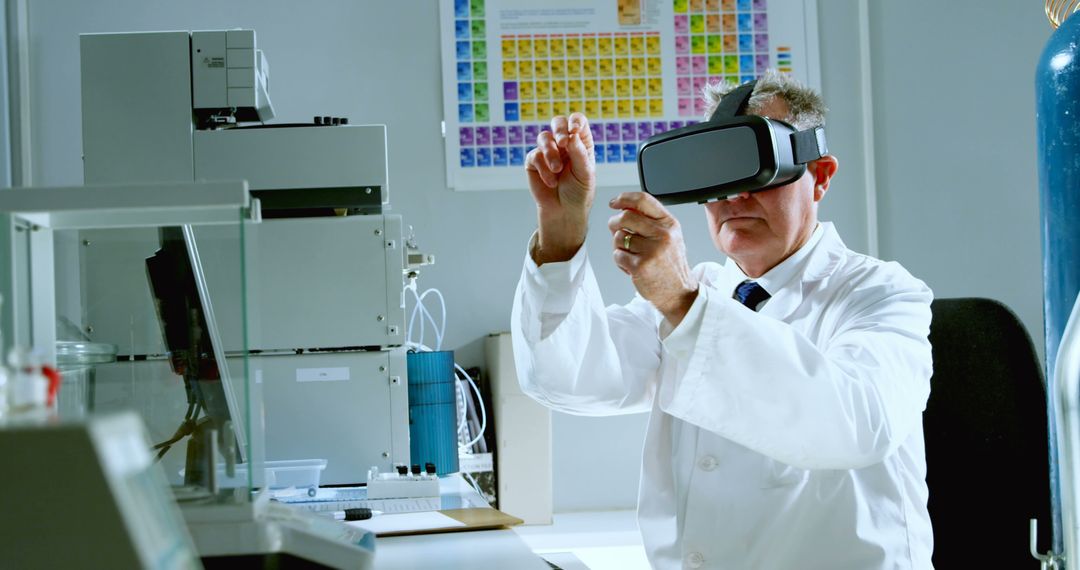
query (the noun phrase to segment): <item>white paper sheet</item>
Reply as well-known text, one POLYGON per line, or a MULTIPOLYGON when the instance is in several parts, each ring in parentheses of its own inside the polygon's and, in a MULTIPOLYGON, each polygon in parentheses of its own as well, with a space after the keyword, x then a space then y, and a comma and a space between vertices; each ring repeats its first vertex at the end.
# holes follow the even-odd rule
POLYGON ((370 519, 361 521, 350 521, 346 524, 364 529, 377 534, 393 532, 405 532, 447 528, 462 527, 466 524, 438 512, 419 512, 417 513, 389 514, 376 516, 370 519))

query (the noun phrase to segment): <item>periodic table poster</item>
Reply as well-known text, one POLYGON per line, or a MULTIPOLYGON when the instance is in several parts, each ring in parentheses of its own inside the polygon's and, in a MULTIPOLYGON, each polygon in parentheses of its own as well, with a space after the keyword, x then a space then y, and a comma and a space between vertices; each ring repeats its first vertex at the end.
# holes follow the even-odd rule
POLYGON ((616 186, 637 185, 636 157, 639 146, 652 135, 704 120, 703 86, 711 82, 746 83, 770 67, 819 88, 816 0, 519 0, 440 0, 444 117, 448 185, 456 190, 489 190, 526 188, 523 163, 540 130, 549 129, 550 117, 580 111, 589 117, 596 150, 598 185, 616 186))

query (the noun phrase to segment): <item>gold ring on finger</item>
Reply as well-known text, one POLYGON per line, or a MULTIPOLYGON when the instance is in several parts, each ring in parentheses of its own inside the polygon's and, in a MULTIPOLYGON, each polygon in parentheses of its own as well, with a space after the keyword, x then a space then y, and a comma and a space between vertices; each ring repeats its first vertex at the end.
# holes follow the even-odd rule
POLYGON ((630 247, 631 239, 633 234, 629 233, 624 233, 623 244, 623 249, 629 251, 630 247))

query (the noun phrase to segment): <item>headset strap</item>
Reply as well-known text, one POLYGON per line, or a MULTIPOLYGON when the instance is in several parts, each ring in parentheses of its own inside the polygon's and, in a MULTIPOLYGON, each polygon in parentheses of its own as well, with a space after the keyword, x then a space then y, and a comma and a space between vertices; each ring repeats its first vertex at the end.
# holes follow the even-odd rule
POLYGON ((754 80, 739 86, 722 97, 709 120, 714 121, 728 119, 745 113, 750 98, 757 81, 754 80))
POLYGON ((791 134, 791 140, 793 156, 793 161, 797 164, 804 164, 820 158, 828 153, 825 136, 824 128, 820 126, 814 128, 795 132, 791 134))
MULTIPOLYGON (((823 126, 815 128, 791 133, 791 140, 793 155, 793 159, 796 164, 804 164, 820 158, 828 153, 823 126)), ((757 81, 756 79, 739 86, 723 96, 709 119, 710 122, 724 120, 745 114, 747 107, 757 81)))

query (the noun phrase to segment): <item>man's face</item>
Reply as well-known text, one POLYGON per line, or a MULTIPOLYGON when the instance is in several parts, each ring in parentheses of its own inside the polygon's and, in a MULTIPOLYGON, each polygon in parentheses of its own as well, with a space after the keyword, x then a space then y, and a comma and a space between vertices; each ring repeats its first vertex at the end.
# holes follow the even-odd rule
MULTIPOLYGON (((829 156, 810 164, 802 177, 786 185, 755 193, 744 193, 731 198, 707 203, 705 207, 710 233, 717 248, 737 262, 740 268, 750 277, 758 277, 788 257, 806 242, 817 224, 817 203, 824 195, 836 166, 836 159, 829 156)), ((788 116, 787 103, 774 98, 758 113, 763 116, 782 119, 788 116)))

